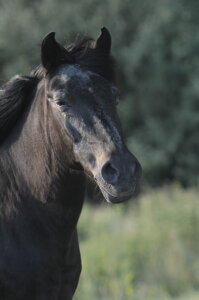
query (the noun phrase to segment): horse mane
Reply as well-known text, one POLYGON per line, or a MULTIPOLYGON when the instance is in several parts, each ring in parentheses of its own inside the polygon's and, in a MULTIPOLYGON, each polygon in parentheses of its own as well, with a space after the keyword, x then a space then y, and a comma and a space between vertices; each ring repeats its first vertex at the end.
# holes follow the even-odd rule
POLYGON ((28 96, 33 87, 35 83, 36 78, 29 76, 22 76, 16 75, 5 84, 0 91, 0 144, 2 143, 9 133, 21 115, 25 108, 28 101, 28 96))
MULTIPOLYGON (((29 104, 28 97, 33 89, 41 79, 45 76, 43 68, 40 64, 38 67, 33 70, 29 76, 24 76, 16 75, 11 79, 1 88, 0 93, 0 145, 8 135, 10 131, 18 120, 25 109, 28 102, 29 104)), ((102 53, 95 48, 95 44, 94 40, 88 37, 84 37, 78 39, 73 43, 64 47, 69 51, 69 52, 73 60, 73 64, 77 64, 83 68, 90 71, 94 72, 107 79, 114 82, 114 62, 113 58, 109 55, 102 53)))

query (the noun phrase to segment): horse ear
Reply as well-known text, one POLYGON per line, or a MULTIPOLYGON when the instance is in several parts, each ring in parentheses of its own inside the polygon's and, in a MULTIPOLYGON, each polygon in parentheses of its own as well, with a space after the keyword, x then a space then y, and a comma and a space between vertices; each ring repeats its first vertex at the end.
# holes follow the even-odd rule
POLYGON ((96 44, 95 48, 106 54, 109 54, 111 49, 111 37, 110 33, 107 28, 103 27, 102 29, 101 27, 101 33, 96 42, 96 44))
POLYGON ((47 34, 45 38, 43 39, 41 47, 41 61, 42 65, 46 71, 50 71, 53 67, 55 67, 64 62, 66 63, 70 63, 72 62, 72 58, 69 52, 61 45, 55 40, 55 32, 50 32, 52 33, 47 34))

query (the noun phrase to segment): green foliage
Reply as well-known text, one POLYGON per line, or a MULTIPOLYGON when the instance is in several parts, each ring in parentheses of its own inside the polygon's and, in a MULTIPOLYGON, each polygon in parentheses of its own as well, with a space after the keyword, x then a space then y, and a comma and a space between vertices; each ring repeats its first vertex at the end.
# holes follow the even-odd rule
POLYGON ((199 298, 199 271, 199 213, 198 190, 184 190, 175 186, 153 192, 149 192, 140 198, 138 203, 128 203, 128 206, 113 206, 109 207, 105 205, 98 209, 86 206, 83 210, 79 225, 80 244, 83 262, 83 270, 75 300, 88 300, 93 299, 108 300, 174 300, 193 300, 199 298))
POLYGON ((127 0, 111 0, 107 1, 89 0, 82 1, 72 0, 48 0, 24 1, 0 0, 0 82, 4 81, 16 73, 27 73, 39 63, 39 46, 44 35, 51 31, 57 32, 57 38, 63 42, 70 41, 77 33, 90 35, 96 37, 101 26, 106 26, 110 29, 113 39, 113 53, 119 63, 119 81, 121 88, 122 100, 119 108, 127 136, 130 148, 137 156, 143 165, 145 182, 153 185, 157 185, 175 180, 185 186, 198 184, 199 178, 199 165, 197 161, 199 146, 198 132, 199 128, 198 99, 199 90, 198 86, 199 66, 199 35, 198 31, 199 21, 198 16, 199 2, 195 0, 186 1, 158 0, 151 1, 127 0))
POLYGON ((154 185, 158 185, 165 181, 168 182, 175 179, 185 185, 197 185, 199 177, 199 164, 197 164, 197 158, 199 150, 199 141, 197 137, 199 126, 198 101, 199 51, 198 19, 194 10, 197 6, 196 1, 171 1, 159 1, 150 13, 147 18, 141 21, 130 45, 125 50, 121 59, 124 67, 125 81, 127 84, 128 95, 126 95, 127 101, 123 104, 122 111, 126 121, 125 123, 128 133, 130 149, 135 149, 142 162, 146 180, 154 185))

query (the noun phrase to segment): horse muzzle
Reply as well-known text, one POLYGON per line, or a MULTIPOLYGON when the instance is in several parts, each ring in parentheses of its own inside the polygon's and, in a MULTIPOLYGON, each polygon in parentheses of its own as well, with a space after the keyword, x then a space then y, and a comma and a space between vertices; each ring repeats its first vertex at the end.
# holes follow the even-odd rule
POLYGON ((94 178, 100 189, 105 199, 110 203, 118 203, 123 202, 129 199, 133 196, 136 186, 140 179, 142 173, 140 164, 136 158, 128 151, 127 151, 121 155, 115 155, 117 154, 111 155, 109 159, 104 162, 101 168, 98 168, 98 172, 94 174, 94 178))

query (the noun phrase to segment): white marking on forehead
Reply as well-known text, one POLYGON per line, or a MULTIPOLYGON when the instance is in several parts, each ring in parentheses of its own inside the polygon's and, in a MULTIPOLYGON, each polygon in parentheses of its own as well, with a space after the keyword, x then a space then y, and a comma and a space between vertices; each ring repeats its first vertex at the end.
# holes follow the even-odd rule
POLYGON ((59 70, 56 75, 60 76, 62 80, 67 81, 68 79, 73 77, 76 76, 80 78, 86 83, 88 83, 90 80, 90 72, 85 70, 82 70, 79 66, 73 65, 68 65, 66 66, 61 66, 59 70))

